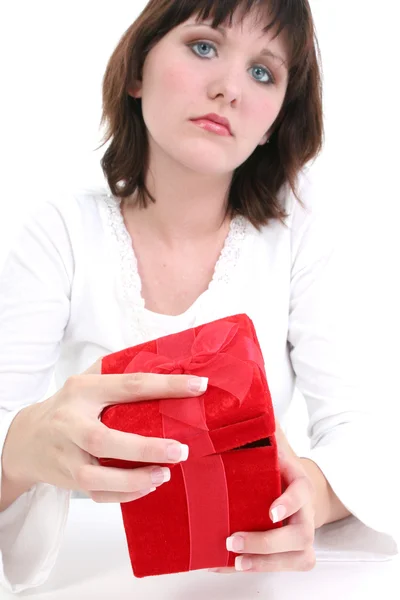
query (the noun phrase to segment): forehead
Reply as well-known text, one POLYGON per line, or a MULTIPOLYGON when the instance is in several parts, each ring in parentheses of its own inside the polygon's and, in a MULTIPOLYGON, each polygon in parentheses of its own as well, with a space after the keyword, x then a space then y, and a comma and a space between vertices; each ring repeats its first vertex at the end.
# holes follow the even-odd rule
POLYGON ((190 32, 204 26, 204 29, 211 28, 218 32, 226 39, 234 39, 242 35, 247 35, 254 39, 255 44, 264 42, 261 52, 282 63, 287 64, 288 57, 286 32, 282 31, 278 34, 277 27, 269 30, 266 27, 270 24, 264 20, 254 11, 246 15, 242 15, 238 13, 234 15, 232 20, 227 19, 219 24, 216 25, 212 18, 201 19, 198 15, 191 17, 181 25, 182 30, 190 32))
POLYGON ((253 36, 255 40, 260 40, 281 49, 281 55, 287 63, 290 53, 289 40, 286 29, 285 19, 277 13, 271 14, 268 2, 256 5, 254 1, 226 0, 225 2, 218 1, 213 3, 208 1, 205 6, 202 1, 198 0, 197 4, 204 6, 192 14, 188 15, 181 26, 185 27, 203 24, 207 25, 220 32, 226 37, 235 37, 242 34, 253 36))

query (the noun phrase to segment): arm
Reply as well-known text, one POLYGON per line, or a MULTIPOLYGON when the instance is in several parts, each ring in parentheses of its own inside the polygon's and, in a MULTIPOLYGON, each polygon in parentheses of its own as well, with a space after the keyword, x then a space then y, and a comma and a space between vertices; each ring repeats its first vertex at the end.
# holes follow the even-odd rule
MULTIPOLYGON (((365 310, 366 297, 354 287, 355 257, 350 252, 348 256, 340 255, 339 241, 343 235, 338 214, 327 208, 317 209, 316 190, 309 181, 301 194, 307 209, 295 206, 291 225, 292 245, 292 269, 288 341, 291 360, 296 377, 296 386, 305 398, 309 418, 308 433, 310 440, 310 451, 301 457, 301 461, 316 483, 319 496, 317 512, 319 523, 329 523, 351 513, 371 528, 393 535, 396 529, 398 495, 393 476, 395 466, 391 441, 382 419, 388 417, 382 410, 383 404, 379 399, 376 371, 378 349, 370 335, 373 324, 367 327, 361 316, 365 310)), ((372 306, 367 306, 368 317, 373 321, 372 306)), ((380 373, 380 378, 385 379, 385 373, 380 373)))
MULTIPOLYGON (((38 584, 46 579, 56 555, 56 551, 68 506, 69 493, 46 485, 20 481, 13 466, 12 473, 8 468, 11 450, 15 455, 18 449, 17 441, 23 434, 23 422, 25 413, 46 396, 59 353, 60 345, 69 316, 70 290, 73 273, 73 260, 67 228, 58 206, 46 202, 27 220, 6 259, 0 275, 0 481, 1 488, 0 511, 0 584, 14 593, 38 584), (39 519, 46 519, 48 526, 41 536, 35 536, 39 519), (32 536, 38 540, 32 553, 32 536)), ((11 462, 14 466, 23 456, 11 462)))
POLYGON ((30 490, 32 486, 29 484, 20 484, 16 483, 5 476, 3 471, 1 487, 0 512, 2 512, 10 506, 22 495, 30 490))
MULTIPOLYGON (((4 511, 16 501, 21 496, 30 490, 34 486, 35 482, 22 480, 16 477, 12 470, 8 470, 8 466, 12 461, 12 454, 16 452, 17 444, 17 440, 23 435, 24 427, 24 418, 26 413, 31 407, 20 410, 15 414, 9 415, 10 424, 4 444, 1 460, 1 478, 0 513, 4 511)), ((3 427, 6 425, 3 421, 3 427)))
POLYGON ((315 462, 307 458, 299 457, 292 448, 279 423, 280 422, 276 422, 276 431, 278 447, 280 448, 284 446, 287 454, 292 456, 294 459, 299 461, 310 480, 314 489, 314 493, 313 500, 315 529, 317 529, 325 524, 339 520, 351 515, 350 511, 344 506, 330 485, 324 474, 315 462))

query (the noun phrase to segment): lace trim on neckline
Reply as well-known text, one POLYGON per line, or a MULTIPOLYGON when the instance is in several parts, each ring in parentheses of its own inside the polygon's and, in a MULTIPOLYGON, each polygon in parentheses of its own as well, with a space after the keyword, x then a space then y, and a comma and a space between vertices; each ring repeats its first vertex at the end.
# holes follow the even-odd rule
MULTIPOLYGON (((138 268, 138 264, 130 235, 125 225, 121 209, 121 199, 109 194, 105 194, 104 198, 107 209, 107 219, 109 230, 115 243, 116 254, 119 259, 121 277, 124 296, 129 306, 142 309, 141 321, 143 326, 143 313, 145 309, 145 301, 141 294, 142 286, 138 268)), ((213 290, 220 284, 228 285, 231 280, 238 262, 249 222, 242 215, 238 215, 233 218, 223 247, 215 266, 213 275, 206 292, 213 290)))

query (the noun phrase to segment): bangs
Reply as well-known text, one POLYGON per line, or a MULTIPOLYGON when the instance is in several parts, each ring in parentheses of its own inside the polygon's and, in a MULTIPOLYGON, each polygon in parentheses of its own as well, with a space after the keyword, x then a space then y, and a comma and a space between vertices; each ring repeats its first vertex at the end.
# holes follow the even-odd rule
POLYGON ((123 35, 109 60, 103 80, 103 107, 101 123, 107 125, 103 145, 112 140, 100 163, 113 195, 133 202, 133 196, 137 191, 139 205, 145 207, 158 200, 150 193, 145 182, 150 162, 150 147, 140 98, 132 97, 131 91, 142 79, 144 62, 154 46, 172 30, 191 19, 196 23, 207 22, 212 28, 239 26, 251 15, 252 25, 272 39, 282 35, 287 57, 285 65, 289 72, 286 93, 280 112, 271 127, 270 144, 258 146, 245 162, 235 169, 229 191, 228 212, 243 215, 258 229, 277 218, 285 225, 287 216, 280 192, 287 184, 301 205, 301 199, 298 193, 298 177, 304 167, 321 152, 323 141, 322 75, 317 55, 318 43, 309 0, 150 0, 139 16, 123 35))
POLYGON ((211 27, 216 28, 222 25, 232 26, 233 19, 238 18, 240 24, 248 14, 253 11, 257 25, 264 24, 263 31, 267 35, 271 30, 275 32, 273 38, 277 37, 285 31, 288 46, 289 68, 296 67, 306 64, 308 53, 313 45, 313 31, 310 27, 310 16, 306 2, 301 0, 176 0, 168 3, 170 7, 165 11, 162 29, 166 32, 179 25, 194 16, 196 21, 200 22, 206 20, 211 21, 211 27))

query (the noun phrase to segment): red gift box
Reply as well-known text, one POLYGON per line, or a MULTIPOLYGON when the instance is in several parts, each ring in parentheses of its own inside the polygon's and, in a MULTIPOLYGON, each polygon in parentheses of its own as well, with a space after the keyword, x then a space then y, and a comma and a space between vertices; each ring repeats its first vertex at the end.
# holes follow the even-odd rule
MULTIPOLYGON (((280 527, 281 523, 273 524, 269 517, 269 507, 282 493, 275 434, 275 419, 261 351, 252 321, 245 315, 236 315, 126 349, 102 358, 102 374, 142 372, 188 374, 209 378, 208 390, 201 396, 182 399, 168 399, 115 405, 105 408, 100 418, 108 427, 145 436, 173 439, 189 445, 189 459, 177 465, 168 465, 171 470, 171 480, 152 493, 136 501, 120 504, 133 573, 139 577, 234 565, 235 554, 226 550, 226 538, 238 531, 264 531, 280 527)), ((100 464, 122 468, 133 468, 145 465, 121 460, 101 458, 100 464)))

